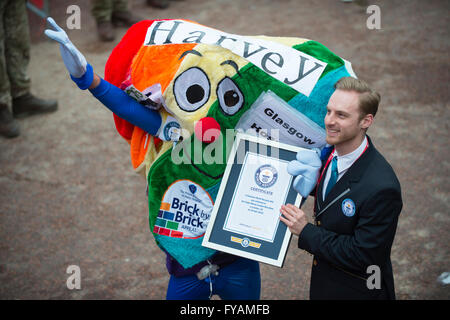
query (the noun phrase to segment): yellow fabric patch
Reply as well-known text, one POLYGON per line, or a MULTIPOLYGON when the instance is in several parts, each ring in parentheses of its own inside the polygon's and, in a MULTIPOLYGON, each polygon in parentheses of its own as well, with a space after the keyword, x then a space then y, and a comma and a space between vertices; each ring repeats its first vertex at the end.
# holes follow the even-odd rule
POLYGON ((206 116, 210 107, 217 99, 216 91, 218 83, 226 76, 231 77, 236 74, 236 70, 229 64, 220 65, 223 61, 232 60, 240 69, 249 62, 229 51, 218 46, 200 44, 193 49, 203 55, 201 56, 194 54, 187 54, 183 60, 173 80, 169 85, 163 94, 167 106, 170 111, 180 123, 182 128, 187 130, 192 134, 195 122, 206 116), (177 102, 174 92, 174 83, 179 76, 189 69, 195 67, 201 69, 207 77, 209 82, 209 98, 199 109, 189 112, 182 110, 177 102))

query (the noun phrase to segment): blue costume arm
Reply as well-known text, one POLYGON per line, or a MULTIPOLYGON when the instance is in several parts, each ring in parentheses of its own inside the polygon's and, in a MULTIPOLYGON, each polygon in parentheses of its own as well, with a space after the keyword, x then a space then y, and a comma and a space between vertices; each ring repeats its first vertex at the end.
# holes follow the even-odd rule
MULTIPOLYGON (((115 114, 152 135, 156 135, 158 130, 161 125, 161 117, 158 112, 148 109, 129 96, 123 91, 105 80, 100 78, 100 84, 95 88, 89 90, 96 98, 115 114)), ((71 79, 76 83, 79 88, 83 90, 88 89, 92 82, 94 77, 93 69, 91 65, 87 64, 85 73, 81 77, 77 78, 70 74, 71 79)))
POLYGON ((149 109, 139 103, 128 95, 122 90, 103 79, 102 78, 100 84, 95 88, 89 90, 96 98, 115 114, 152 135, 156 135, 158 130, 161 125, 161 117, 158 112, 149 109))

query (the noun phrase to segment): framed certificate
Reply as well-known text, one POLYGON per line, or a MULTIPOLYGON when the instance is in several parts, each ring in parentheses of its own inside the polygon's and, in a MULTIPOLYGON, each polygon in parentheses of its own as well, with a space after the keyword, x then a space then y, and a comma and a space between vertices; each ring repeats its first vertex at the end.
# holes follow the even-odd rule
POLYGON ((287 171, 288 163, 295 159, 296 154, 301 148, 253 136, 238 133, 233 145, 205 235, 202 244, 203 246, 276 266, 282 267, 291 236, 289 229, 279 220, 281 204, 292 203, 299 207, 302 197, 292 187, 293 177, 287 171))

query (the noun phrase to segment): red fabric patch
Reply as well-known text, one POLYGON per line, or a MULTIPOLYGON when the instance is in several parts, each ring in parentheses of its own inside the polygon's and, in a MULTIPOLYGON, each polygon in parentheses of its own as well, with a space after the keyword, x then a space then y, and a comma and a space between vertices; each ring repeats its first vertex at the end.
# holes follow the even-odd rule
POLYGON ((170 234, 171 229, 170 231, 170 229, 162 228, 160 228, 159 233, 160 235, 169 236, 170 234))
POLYGON ((171 237, 178 238, 182 238, 183 236, 183 232, 176 231, 172 230, 171 235, 171 237))

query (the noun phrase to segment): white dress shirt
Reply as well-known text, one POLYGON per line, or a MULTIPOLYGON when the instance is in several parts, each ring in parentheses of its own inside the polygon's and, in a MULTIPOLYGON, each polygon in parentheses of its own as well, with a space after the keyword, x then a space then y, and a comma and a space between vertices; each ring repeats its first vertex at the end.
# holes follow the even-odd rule
MULTIPOLYGON (((337 161, 338 177, 336 182, 346 173, 351 166, 361 155, 364 151, 368 143, 366 135, 364 139, 359 147, 350 153, 342 156, 339 156, 335 148, 332 155, 337 157, 337 161)), ((323 186, 323 191, 322 195, 324 201, 325 198, 325 193, 331 174, 331 160, 328 166, 323 186)))

